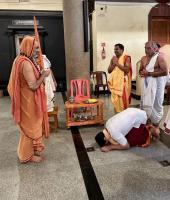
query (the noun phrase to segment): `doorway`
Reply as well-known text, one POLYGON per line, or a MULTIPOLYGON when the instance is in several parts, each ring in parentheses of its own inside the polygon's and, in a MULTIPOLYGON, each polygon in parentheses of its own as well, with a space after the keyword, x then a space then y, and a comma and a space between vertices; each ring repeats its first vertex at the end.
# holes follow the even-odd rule
POLYGON ((170 44, 170 18, 168 17, 164 18, 160 17, 153 17, 151 21, 151 40, 156 42, 160 44, 162 46, 166 44, 170 44))
POLYGON ((166 44, 170 44, 170 7, 169 5, 165 3, 160 3, 162 4, 158 4, 152 8, 149 14, 148 19, 148 37, 149 41, 154 41, 162 46, 166 44))

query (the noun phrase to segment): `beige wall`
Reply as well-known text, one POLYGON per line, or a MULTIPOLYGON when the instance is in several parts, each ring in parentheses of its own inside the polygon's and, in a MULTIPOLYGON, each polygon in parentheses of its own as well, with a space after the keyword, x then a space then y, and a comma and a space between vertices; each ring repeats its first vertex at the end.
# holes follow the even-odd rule
MULTIPOLYGON (((122 43, 125 47, 125 52, 132 56, 133 78, 135 78, 136 72, 136 63, 141 57, 144 53, 144 44, 148 39, 148 14, 150 10, 155 4, 127 3, 117 3, 95 2, 95 10, 93 13, 93 56, 94 70, 101 70, 106 71, 113 53, 114 45, 116 43, 122 43), (101 55, 101 45, 102 41, 106 43, 106 59, 102 60, 101 55), (103 7, 103 10, 100 8, 103 7)), ((20 0, 21 1, 28 1, 19 3, 19 0, 6 0, 0 0, 0 9, 12 9, 35 10, 42 10, 63 11, 63 0, 20 0)))
POLYGON ((0 9, 9 9, 26 10, 41 10, 62 11, 63 9, 63 0, 19 0, 0 0, 0 9))
POLYGON ((94 47, 94 62, 96 66, 97 66, 95 70, 100 70, 107 71, 108 66, 111 58, 114 52, 114 43, 122 43, 125 47, 125 52, 132 56, 133 78, 135 78, 136 72, 136 63, 144 54, 144 44, 148 39, 148 14, 150 10, 155 4, 149 4, 121 3, 114 3, 110 4, 97 2, 95 5, 95 10, 94 14, 96 21, 95 28, 96 26, 96 31, 93 31, 94 35, 94 47), (106 59, 102 60, 101 55, 101 45, 102 41, 106 43, 106 53, 107 55, 106 59), (103 10, 100 9, 103 7, 103 10))

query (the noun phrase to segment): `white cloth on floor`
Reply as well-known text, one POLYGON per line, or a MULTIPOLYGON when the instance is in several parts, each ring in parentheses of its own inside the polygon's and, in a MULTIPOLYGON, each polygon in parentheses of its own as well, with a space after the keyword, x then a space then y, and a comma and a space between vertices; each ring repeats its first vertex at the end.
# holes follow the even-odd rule
POLYGON ((110 134, 113 139, 119 143, 119 144, 124 145, 127 143, 127 139, 125 137, 128 133, 133 127, 138 128, 139 128, 141 124, 146 124, 147 118, 146 112, 142 110, 135 108, 127 108, 127 109, 117 114, 112 117, 106 122, 106 126, 105 126, 107 130, 110 134))

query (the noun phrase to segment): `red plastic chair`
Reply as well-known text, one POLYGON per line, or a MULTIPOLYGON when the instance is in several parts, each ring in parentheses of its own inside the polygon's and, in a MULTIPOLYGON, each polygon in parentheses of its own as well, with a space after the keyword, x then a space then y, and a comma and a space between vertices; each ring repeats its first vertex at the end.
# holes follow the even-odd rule
POLYGON ((81 101, 89 99, 90 97, 89 83, 87 79, 73 79, 70 84, 71 96, 75 98, 73 99, 76 101, 81 101))

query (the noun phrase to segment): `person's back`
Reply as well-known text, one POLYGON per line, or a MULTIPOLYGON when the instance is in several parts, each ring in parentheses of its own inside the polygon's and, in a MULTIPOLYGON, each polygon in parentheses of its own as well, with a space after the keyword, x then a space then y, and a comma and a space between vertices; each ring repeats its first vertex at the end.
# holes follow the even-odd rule
POLYGON ((142 124, 146 124, 147 118, 146 112, 142 110, 135 108, 127 108, 126 110, 122 111, 122 112, 115 115, 106 122, 106 128, 110 133, 112 136, 112 132, 119 132, 123 134, 124 135, 126 135, 133 127, 138 128, 142 124))

